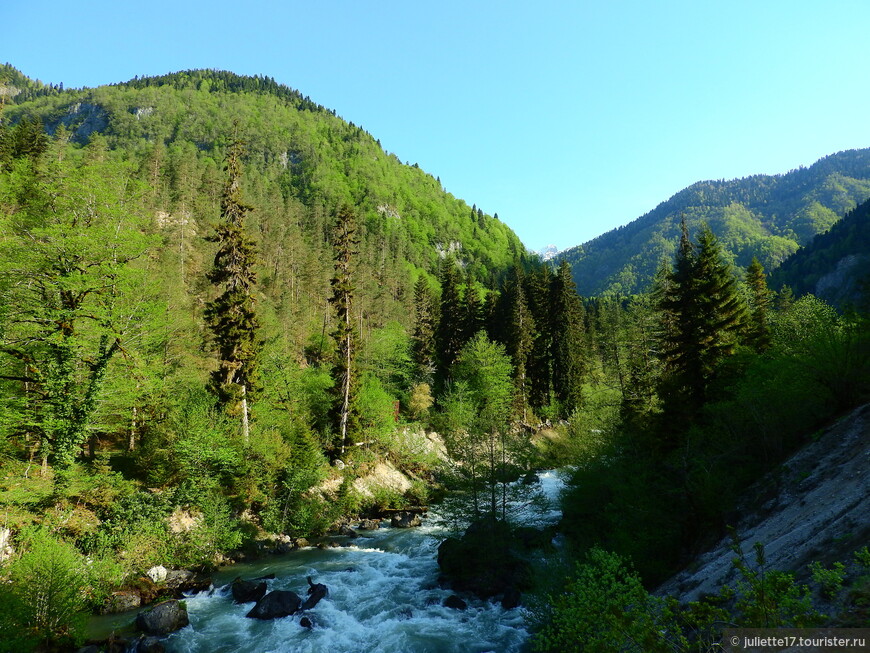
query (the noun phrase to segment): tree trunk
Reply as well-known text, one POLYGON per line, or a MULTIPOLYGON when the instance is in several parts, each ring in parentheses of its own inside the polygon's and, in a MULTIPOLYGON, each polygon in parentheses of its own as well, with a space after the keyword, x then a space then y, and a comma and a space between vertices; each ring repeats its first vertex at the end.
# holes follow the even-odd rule
POLYGON ((250 437, 249 430, 249 418, 248 405, 246 393, 246 384, 242 384, 241 389, 242 399, 241 397, 242 417, 242 429, 243 441, 246 446, 249 444, 250 437))

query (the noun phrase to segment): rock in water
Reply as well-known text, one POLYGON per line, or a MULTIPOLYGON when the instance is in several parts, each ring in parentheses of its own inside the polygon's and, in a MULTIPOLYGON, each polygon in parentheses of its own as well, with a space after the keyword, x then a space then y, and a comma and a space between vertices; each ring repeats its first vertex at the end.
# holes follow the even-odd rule
POLYGON ((307 577, 308 585, 309 583, 308 597, 301 607, 302 610, 307 610, 313 608, 320 600, 328 595, 328 589, 326 585, 320 583, 314 584, 311 579, 311 577, 307 577))
POLYGON ((467 604, 464 600, 459 597, 455 595, 451 595, 445 599, 443 603, 444 607, 460 610, 464 610, 467 608, 467 604))
POLYGON ((302 603, 301 599, 295 592, 282 590, 277 590, 267 594, 261 598, 245 617, 267 620, 289 616, 298 611, 302 603))
POLYGON ((135 623, 137 628, 149 635, 164 636, 188 625, 189 620, 186 607, 178 601, 173 599, 158 604, 153 607, 138 614, 135 623))
POLYGON ((267 587, 265 582, 258 582, 251 580, 245 580, 237 578, 232 582, 231 589, 234 601, 237 603, 258 602, 266 593, 267 587))
POLYGON ((395 528, 404 528, 417 527, 421 525, 421 520, 419 515, 409 512, 399 512, 392 516, 391 521, 391 526, 395 528))

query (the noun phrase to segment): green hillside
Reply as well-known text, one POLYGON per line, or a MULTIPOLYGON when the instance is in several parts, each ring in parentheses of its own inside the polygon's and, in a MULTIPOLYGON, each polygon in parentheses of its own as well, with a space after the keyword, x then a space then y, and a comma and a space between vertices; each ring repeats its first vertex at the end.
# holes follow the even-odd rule
POLYGON ((810 242, 784 261, 771 276, 771 284, 777 288, 784 284, 790 286, 796 295, 811 294, 840 307, 850 305, 854 307, 870 300, 870 225, 870 201, 865 201, 846 215, 826 232, 816 235, 810 242))
POLYGON ((745 268, 756 255, 767 270, 773 269, 814 236, 829 229, 844 213, 870 197, 870 149, 845 151, 825 157, 809 167, 774 176, 758 175, 741 179, 699 182, 681 191, 648 213, 627 225, 606 233, 584 244, 563 252, 559 256, 571 264, 575 280, 582 294, 589 295, 611 292, 628 294, 647 290, 662 259, 673 257, 678 242, 680 217, 684 215, 691 229, 706 222, 718 237, 734 264, 745 268))
POLYGON ((150 186, 152 209, 175 216, 188 211, 196 228, 203 228, 216 213, 215 196, 221 177, 221 161, 237 122, 238 135, 246 144, 246 196, 257 209, 253 216, 261 232, 284 237, 264 239, 264 259, 281 258, 273 271, 298 268, 302 260, 289 260, 286 252, 272 250, 289 237, 311 253, 323 239, 325 218, 343 202, 354 207, 364 228, 363 249, 369 271, 378 272, 377 286, 387 285, 395 295, 399 285, 412 286, 416 270, 433 270, 441 251, 452 249, 479 281, 489 283, 525 251, 520 241, 506 225, 449 194, 435 177, 383 150, 377 140, 360 127, 346 121, 293 90, 266 77, 243 77, 227 72, 203 70, 182 72, 91 89, 70 90, 28 82, 9 65, 0 71, 0 79, 25 90, 13 97, 15 104, 6 108, 3 119, 14 123, 24 118, 38 118, 50 134, 62 126, 74 142, 86 144, 95 132, 102 135, 113 157, 129 161, 142 170, 141 176, 150 186))

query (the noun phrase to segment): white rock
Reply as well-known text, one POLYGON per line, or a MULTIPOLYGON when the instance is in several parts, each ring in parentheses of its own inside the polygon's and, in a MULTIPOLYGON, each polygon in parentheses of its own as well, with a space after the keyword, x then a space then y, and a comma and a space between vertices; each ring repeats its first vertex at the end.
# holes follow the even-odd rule
POLYGON ((150 568, 145 574, 155 583, 162 583, 166 580, 168 571, 164 566, 161 565, 150 568))

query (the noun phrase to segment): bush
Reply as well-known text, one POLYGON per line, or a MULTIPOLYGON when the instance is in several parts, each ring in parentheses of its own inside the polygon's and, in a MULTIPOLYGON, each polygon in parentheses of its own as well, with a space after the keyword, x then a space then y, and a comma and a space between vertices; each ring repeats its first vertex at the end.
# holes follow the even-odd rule
POLYGON ((43 528, 25 534, 21 539, 28 550, 8 566, 9 592, 2 592, 4 605, 0 606, 0 631, 6 634, 0 643, 0 651, 18 652, 36 646, 67 646, 80 644, 83 639, 87 616, 87 591, 91 580, 84 557, 71 545, 57 540, 43 528))
POLYGON ((662 625, 667 616, 663 602, 649 595, 643 587, 640 578, 619 556, 596 547, 589 551, 584 562, 577 565, 576 570, 562 591, 547 597, 549 605, 538 610, 535 616, 539 629, 532 638, 535 651, 578 651, 608 653, 615 651, 646 653, 674 650, 673 642, 668 641, 672 630, 662 625))

